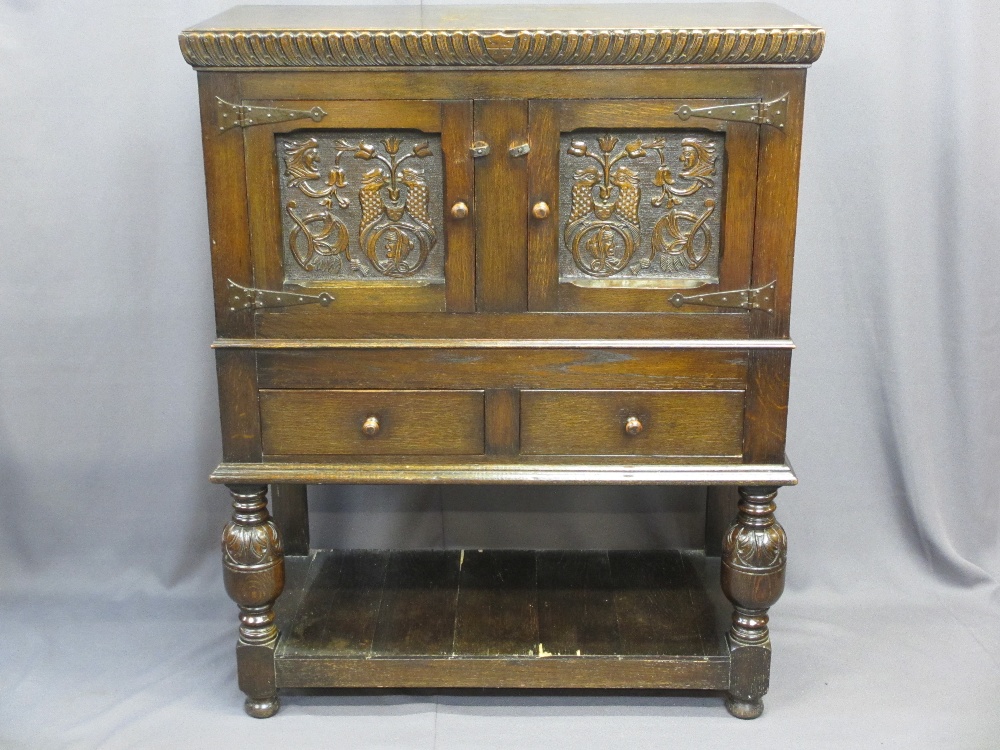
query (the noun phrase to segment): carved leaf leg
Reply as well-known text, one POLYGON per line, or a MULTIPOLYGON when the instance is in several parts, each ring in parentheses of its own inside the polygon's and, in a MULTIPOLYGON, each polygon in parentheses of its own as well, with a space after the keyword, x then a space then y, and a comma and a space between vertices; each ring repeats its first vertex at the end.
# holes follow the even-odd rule
POLYGON ((721 582, 723 592, 734 605, 733 622, 728 635, 731 658, 730 688, 726 700, 726 708, 737 718, 750 719, 760 716, 763 709, 762 696, 768 691, 771 650, 768 629, 768 610, 780 597, 784 587, 787 542, 785 532, 774 518, 776 487, 739 487, 740 498, 737 517, 724 538, 722 555, 721 582))
POLYGON ((272 606, 284 587, 284 560, 280 536, 267 511, 267 487, 255 485, 228 485, 233 499, 233 519, 224 529, 222 543, 225 586, 228 594, 240 607, 240 625, 237 655, 239 687, 246 694, 245 709, 250 716, 261 718, 272 716, 279 708, 275 682, 274 651, 279 637, 272 606))

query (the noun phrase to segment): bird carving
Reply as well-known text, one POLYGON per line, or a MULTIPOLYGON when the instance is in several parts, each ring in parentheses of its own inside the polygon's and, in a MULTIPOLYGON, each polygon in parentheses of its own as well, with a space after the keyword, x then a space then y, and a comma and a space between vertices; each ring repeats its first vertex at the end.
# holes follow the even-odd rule
POLYGON ((638 173, 627 167, 621 167, 612 174, 611 182, 619 189, 618 197, 615 203, 615 214, 624 221, 635 226, 639 225, 639 216, 638 211, 641 199, 638 173))
POLYGON ((361 227, 362 233, 381 218, 384 208, 384 204, 381 191, 389 181, 385 173, 381 168, 376 168, 365 173, 362 178, 362 186, 359 191, 359 200, 362 210, 361 227))
POLYGON ((593 188, 600 182, 601 177, 596 167, 588 166, 575 172, 573 186, 571 192, 571 215, 569 221, 571 223, 591 215, 594 210, 593 188))
POLYGON ((401 170, 400 181, 407 187, 406 210, 415 220, 429 229, 431 228, 431 220, 428 209, 429 199, 429 193, 427 184, 420 170, 405 168, 401 170))

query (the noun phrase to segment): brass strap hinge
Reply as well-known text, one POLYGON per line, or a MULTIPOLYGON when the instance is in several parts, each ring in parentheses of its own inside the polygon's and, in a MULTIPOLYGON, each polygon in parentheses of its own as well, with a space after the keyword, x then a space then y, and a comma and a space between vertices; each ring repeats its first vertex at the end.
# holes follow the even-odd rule
POLYGON ((230 300, 230 312, 253 309, 277 308, 311 304, 319 304, 325 307, 335 300, 333 296, 325 292, 317 295, 312 295, 280 291, 258 289, 245 287, 229 279, 228 286, 231 293, 230 300))
POLYGON ((774 313, 774 297, 775 281, 757 288, 724 291, 687 295, 676 293, 670 298, 670 302, 677 308, 687 305, 699 305, 728 308, 739 308, 749 310, 759 309, 769 313, 774 313))
POLYGON ((786 93, 776 99, 769 101, 759 101, 742 102, 698 108, 693 108, 686 104, 681 105, 674 113, 682 120, 687 120, 692 117, 698 117, 717 120, 748 122, 771 126, 780 129, 785 129, 788 101, 788 94, 786 93))
POLYGON ((315 122, 320 122, 327 114, 323 109, 317 106, 309 110, 298 110, 259 106, 233 104, 216 97, 217 101, 218 131, 223 131, 237 126, 243 128, 261 124, 310 118, 315 122))

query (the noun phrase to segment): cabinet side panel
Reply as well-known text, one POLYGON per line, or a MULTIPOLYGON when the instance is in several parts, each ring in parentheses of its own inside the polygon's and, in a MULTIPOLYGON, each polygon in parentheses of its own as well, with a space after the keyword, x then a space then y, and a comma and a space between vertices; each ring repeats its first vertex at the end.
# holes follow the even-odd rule
POLYGON ((760 127, 759 159, 752 286, 756 287, 775 282, 773 314, 762 311, 752 311, 752 336, 756 338, 786 338, 789 334, 789 319, 796 218, 805 75, 805 70, 774 71, 767 83, 766 97, 773 100, 787 93, 787 117, 784 129, 760 127))
POLYGON ((253 274, 250 260, 243 135, 242 128, 234 127, 220 131, 218 121, 218 99, 233 103, 240 102, 238 79, 232 74, 199 72, 198 76, 213 275, 217 333, 221 336, 240 337, 253 335, 253 317, 245 312, 232 314, 228 307, 228 283, 230 279, 244 286, 254 286, 253 274))
POLYGON ((251 350, 216 350, 216 356, 224 461, 253 462, 261 460, 260 420, 259 414, 256 363, 256 353, 251 350))
POLYGON ((476 160, 475 178, 476 196, 475 202, 477 270, 476 286, 479 311, 487 312, 516 312, 525 310, 527 302, 527 215, 524 200, 527 193, 526 159, 513 157, 507 152, 511 145, 524 139, 527 126, 527 102, 523 100, 476 101, 474 119, 476 140, 489 144, 491 153, 476 160))
POLYGON ((744 431, 744 463, 784 463, 791 352, 787 350, 751 350, 747 379, 744 431))

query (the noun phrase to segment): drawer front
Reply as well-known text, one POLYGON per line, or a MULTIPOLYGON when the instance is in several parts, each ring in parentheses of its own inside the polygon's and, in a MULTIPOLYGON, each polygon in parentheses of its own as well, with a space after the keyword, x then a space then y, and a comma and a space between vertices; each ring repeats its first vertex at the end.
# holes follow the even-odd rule
POLYGON ((260 405, 263 453, 270 455, 408 455, 475 455, 484 453, 484 395, 482 391, 290 390, 260 390, 260 405))
POLYGON ((738 456, 742 453, 744 391, 524 391, 521 395, 521 453, 528 455, 575 455, 738 456))

